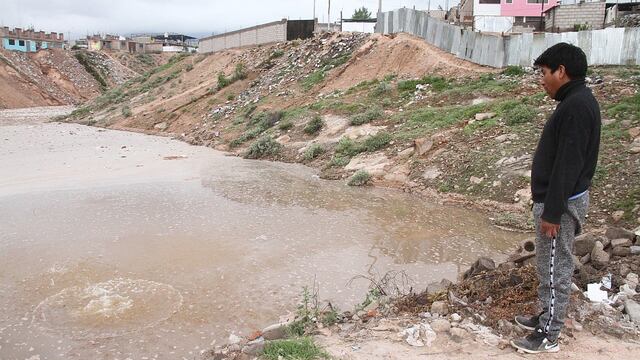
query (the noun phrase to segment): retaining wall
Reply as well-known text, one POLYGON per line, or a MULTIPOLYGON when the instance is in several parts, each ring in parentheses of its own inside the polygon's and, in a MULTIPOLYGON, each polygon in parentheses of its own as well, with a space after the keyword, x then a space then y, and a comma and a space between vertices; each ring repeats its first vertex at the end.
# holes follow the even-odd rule
POLYGON ((640 28, 610 28, 599 30, 558 33, 529 33, 505 35, 505 36, 476 32, 462 28, 428 16, 426 12, 405 8, 379 14, 375 32, 387 34, 403 32, 412 34, 422 38, 429 43, 460 58, 479 64, 500 68, 508 65, 531 66, 534 60, 547 48, 559 42, 567 42, 581 47, 587 56, 590 65, 640 65, 640 28))
POLYGON ((286 41, 287 39, 287 19, 283 20, 256 26, 227 33, 208 37, 200 39, 198 51, 204 53, 214 52, 225 49, 249 46, 253 46, 263 44, 286 41))

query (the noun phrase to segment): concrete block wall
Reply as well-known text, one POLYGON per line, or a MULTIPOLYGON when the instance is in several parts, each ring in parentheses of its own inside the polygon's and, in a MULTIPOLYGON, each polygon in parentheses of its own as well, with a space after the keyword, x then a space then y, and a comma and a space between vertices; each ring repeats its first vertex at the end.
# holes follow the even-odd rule
POLYGON ((287 21, 284 20, 244 29, 200 39, 198 51, 202 53, 209 53, 227 49, 263 44, 286 41, 287 31, 287 21))
POLYGON ((581 47, 587 56, 590 65, 640 65, 640 28, 611 28, 589 31, 554 33, 526 33, 501 36, 485 34, 469 30, 429 17, 425 12, 404 8, 381 14, 376 25, 376 32, 386 34, 404 32, 412 34, 422 38, 427 42, 458 57, 478 64, 501 68, 508 65, 531 66, 533 62, 545 49, 559 42, 567 42, 581 47))
POLYGON ((605 12, 606 3, 602 2, 593 2, 591 3, 583 3, 568 5, 562 5, 554 8, 548 11, 545 18, 545 30, 558 32, 574 30, 575 24, 587 24, 590 26, 589 30, 595 30, 604 28, 605 12))

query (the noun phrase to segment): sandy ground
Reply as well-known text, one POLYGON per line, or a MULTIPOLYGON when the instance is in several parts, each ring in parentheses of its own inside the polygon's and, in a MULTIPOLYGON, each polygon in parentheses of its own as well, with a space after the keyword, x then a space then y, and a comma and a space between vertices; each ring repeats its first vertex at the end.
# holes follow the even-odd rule
POLYGON ((471 340, 466 340, 460 343, 445 339, 437 340, 429 347, 412 347, 405 343, 394 339, 395 334, 389 335, 375 336, 359 341, 346 341, 335 335, 327 337, 317 337, 319 343, 333 356, 337 359, 346 360, 357 360, 380 359, 390 360, 457 359, 487 359, 491 358, 510 359, 521 359, 525 358, 538 359, 579 359, 583 360, 612 358, 617 359, 637 359, 640 354, 640 343, 631 343, 607 336, 595 336, 588 333, 579 333, 575 339, 561 339, 560 352, 552 354, 546 354, 534 355, 518 353, 509 346, 502 349, 471 340))

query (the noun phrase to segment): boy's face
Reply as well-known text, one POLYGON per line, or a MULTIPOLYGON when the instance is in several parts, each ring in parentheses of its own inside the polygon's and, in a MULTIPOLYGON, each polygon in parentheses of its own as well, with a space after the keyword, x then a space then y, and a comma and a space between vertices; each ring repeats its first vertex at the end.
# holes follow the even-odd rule
POLYGON ((566 72, 564 65, 560 65, 558 69, 554 72, 548 67, 543 65, 539 67, 541 72, 541 76, 540 83, 546 92, 551 98, 555 98, 555 96, 559 88, 570 80, 566 72))

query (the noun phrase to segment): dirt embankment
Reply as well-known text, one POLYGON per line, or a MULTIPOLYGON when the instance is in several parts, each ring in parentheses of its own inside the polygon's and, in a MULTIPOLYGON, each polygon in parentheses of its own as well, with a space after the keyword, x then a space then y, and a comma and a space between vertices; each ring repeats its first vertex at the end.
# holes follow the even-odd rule
MULTIPOLYGON (((541 91, 537 77, 530 69, 510 68, 505 71, 479 66, 459 59, 409 35, 386 36, 342 33, 323 35, 312 39, 244 49, 229 50, 207 55, 180 55, 110 91, 76 112, 70 121, 159 134, 171 134, 191 143, 204 145, 250 157, 292 162, 301 162, 320 169, 322 178, 345 179, 361 171, 359 182, 394 187, 442 201, 476 205, 491 210, 495 224, 513 228, 530 229, 529 169, 539 134, 556 104, 541 91)), ((603 119, 603 140, 599 166, 592 190, 592 212, 588 222, 594 225, 613 223, 634 228, 640 224, 640 96, 640 67, 601 67, 590 70, 588 84, 601 104, 603 119)))
POLYGON ((98 96, 104 91, 123 84, 130 79, 166 62, 167 55, 135 55, 124 53, 114 53, 77 51, 73 52, 54 49, 49 49, 31 53, 0 50, 0 108, 16 108, 57 105, 80 105, 98 96))

